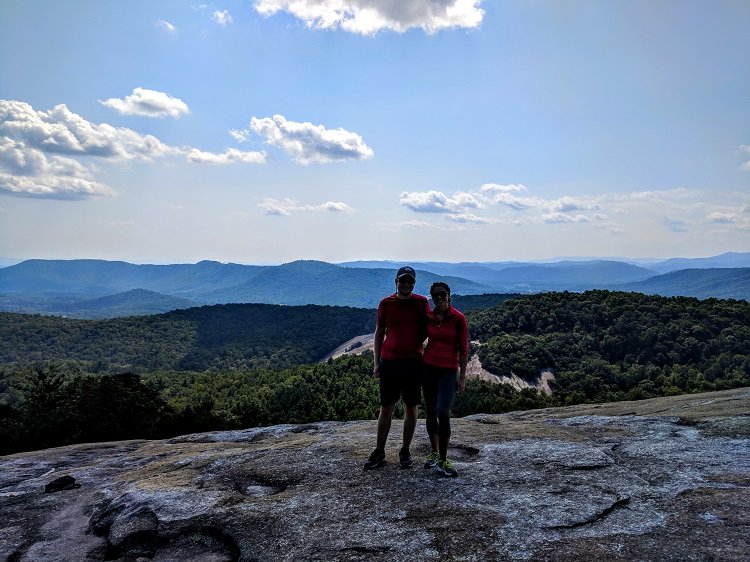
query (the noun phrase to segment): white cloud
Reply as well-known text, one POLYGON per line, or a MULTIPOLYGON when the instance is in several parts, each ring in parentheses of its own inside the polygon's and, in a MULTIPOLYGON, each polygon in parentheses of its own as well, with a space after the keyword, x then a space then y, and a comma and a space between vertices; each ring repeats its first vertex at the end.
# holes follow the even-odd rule
POLYGON ((458 193, 451 198, 441 192, 432 190, 427 192, 403 192, 400 196, 400 203, 405 206, 416 212, 439 213, 459 213, 463 210, 469 208, 479 208, 481 205, 477 199, 472 195, 467 193, 458 193))
POLYGON ((185 102, 168 94, 158 91, 141 88, 134 88, 132 94, 123 99, 112 98, 99 102, 104 105, 113 109, 121 114, 163 118, 164 117, 170 117, 177 118, 184 114, 189 113, 189 108, 185 102))
POLYGON ((301 20, 308 28, 325 29, 334 29, 338 28, 354 33, 365 35, 372 35, 382 30, 389 30, 402 33, 414 28, 419 28, 430 34, 449 28, 477 28, 481 23, 485 12, 479 6, 482 0, 288 0, 255 0, 255 8, 260 14, 268 16, 281 11, 286 12, 301 20))
POLYGON ((713 212, 706 217, 709 222, 723 224, 730 224, 738 222, 739 218, 735 213, 713 212))
POLYGON ((487 204, 491 205, 498 204, 502 205, 516 211, 522 211, 544 204, 543 200, 538 198, 519 196, 517 193, 528 191, 526 187, 520 184, 510 184, 504 185, 491 183, 480 186, 478 197, 487 204))
POLYGON ((353 212, 353 209, 348 205, 342 202, 326 202, 322 204, 312 208, 311 210, 317 210, 333 212, 353 212))
POLYGON ((237 163, 243 163, 264 164, 266 161, 266 152, 245 152, 230 148, 223 153, 215 153, 202 151, 193 147, 187 151, 186 156, 189 161, 193 163, 223 165, 237 163))
POLYGON ((74 158, 93 157, 116 163, 134 160, 150 162, 157 158, 172 156, 184 157, 195 163, 225 164, 242 162, 251 163, 265 163, 265 152, 244 152, 230 148, 220 155, 188 147, 174 147, 163 143, 153 135, 142 135, 130 129, 114 127, 105 123, 95 124, 72 112, 63 103, 46 112, 37 111, 28 103, 12 100, 0 100, 0 190, 11 194, 47 198, 79 198, 114 194, 113 189, 93 179, 93 168, 84 165, 74 158))
POLYGON ((500 184, 488 183, 480 186, 480 192, 484 194, 491 195, 499 193, 513 193, 518 192, 527 191, 527 189, 524 185, 520 184, 506 184, 504 185, 500 184))
POLYGON ((458 223, 469 223, 484 224, 488 224, 493 221, 468 213, 458 214, 448 215, 447 218, 452 221, 458 223))
POLYGON ((45 152, 69 155, 106 157, 123 160, 139 159, 148 160, 158 156, 177 153, 177 149, 170 147, 151 135, 142 135, 126 128, 117 128, 107 124, 93 124, 71 111, 63 104, 58 105, 48 112, 36 111, 28 103, 11 100, 0 100, 0 133, 26 145, 45 152))
POLYGON ((156 22, 156 26, 161 28, 168 32, 173 34, 176 32, 176 28, 173 24, 168 21, 164 20, 159 20, 156 22))
POLYGON ((212 15, 212 19, 222 26, 225 26, 232 23, 232 18, 228 10, 224 10, 222 11, 214 11, 212 15))
POLYGON ((562 213, 574 211, 587 210, 597 210, 601 207, 595 202, 575 197, 565 196, 558 199, 551 201, 548 208, 553 212, 562 212, 562 213))
POLYGON ((248 131, 242 130, 230 129, 228 132, 230 136, 240 143, 248 141, 248 131))
POLYGON ((280 200, 273 198, 265 198, 258 206, 265 210, 266 214, 280 216, 288 216, 295 212, 324 212, 349 213, 354 211, 350 206, 342 202, 326 202, 318 205, 300 204, 297 201, 287 198, 280 200))
POLYGON ((553 212, 541 215, 544 222, 549 224, 564 223, 584 223, 590 220, 585 216, 580 214, 573 216, 558 212, 553 212))
POLYGON ((0 190, 13 195, 64 198, 84 198, 94 196, 110 196, 115 194, 109 187, 94 180, 86 168, 73 159, 59 156, 48 157, 41 151, 6 137, 0 137, 0 190))
POLYGON ((374 155, 373 150, 365 144, 361 136, 355 133, 347 131, 341 128, 333 129, 327 129, 321 125, 314 125, 308 122, 300 123, 288 121, 281 115, 275 115, 271 118, 252 118, 250 126, 256 133, 266 138, 268 144, 282 149, 291 155, 298 162, 305 165, 315 162, 324 163, 335 161, 368 159, 374 155))

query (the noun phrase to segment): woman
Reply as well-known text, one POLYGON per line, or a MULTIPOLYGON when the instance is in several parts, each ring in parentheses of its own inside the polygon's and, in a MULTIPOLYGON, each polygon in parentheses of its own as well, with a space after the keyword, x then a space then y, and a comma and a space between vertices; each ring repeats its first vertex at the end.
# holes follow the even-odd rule
POLYGON ((449 286, 443 282, 432 283, 430 292, 434 305, 433 311, 428 314, 426 330, 428 341, 423 354, 422 383, 426 409, 426 424, 432 450, 428 456, 424 465, 424 469, 433 469, 445 476, 457 476, 457 471, 446 457, 451 432, 450 423, 450 412, 457 390, 464 392, 468 351, 468 331, 466 317, 451 305, 449 286))

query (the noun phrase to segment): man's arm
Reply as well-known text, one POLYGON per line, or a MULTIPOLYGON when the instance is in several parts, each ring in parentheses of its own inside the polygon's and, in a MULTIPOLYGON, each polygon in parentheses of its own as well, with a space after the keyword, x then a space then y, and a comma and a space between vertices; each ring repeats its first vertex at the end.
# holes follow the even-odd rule
POLYGON ((380 323, 377 324, 374 340, 373 353, 374 364, 373 367, 373 377, 379 377, 379 371, 381 352, 382 345, 385 334, 385 327, 380 323))

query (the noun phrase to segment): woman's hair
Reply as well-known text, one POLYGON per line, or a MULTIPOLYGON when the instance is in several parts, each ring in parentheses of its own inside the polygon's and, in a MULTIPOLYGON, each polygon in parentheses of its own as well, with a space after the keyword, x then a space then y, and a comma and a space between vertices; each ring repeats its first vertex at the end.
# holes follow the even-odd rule
POLYGON ((435 289, 439 287, 445 289, 449 296, 451 292, 450 288, 447 283, 440 281, 433 283, 432 284, 430 288, 430 294, 432 294, 435 289))

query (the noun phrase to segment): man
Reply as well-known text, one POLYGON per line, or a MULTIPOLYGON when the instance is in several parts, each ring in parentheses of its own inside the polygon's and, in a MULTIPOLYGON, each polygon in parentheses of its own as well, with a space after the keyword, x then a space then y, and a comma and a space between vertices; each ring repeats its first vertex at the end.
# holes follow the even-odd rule
POLYGON ((416 277, 416 271, 408 265, 398 269, 396 280, 396 293, 381 300, 378 308, 377 323, 374 344, 374 363, 373 376, 379 378, 380 394, 380 407, 377 428, 377 445, 365 464, 364 469, 374 469, 385 465, 385 447, 396 402, 401 398, 404 404, 403 440, 398 459, 402 468, 410 468, 413 463, 409 449, 415 431, 418 407, 421 401, 421 363, 422 343, 425 338, 425 324, 429 306, 427 298, 413 293, 416 277))

